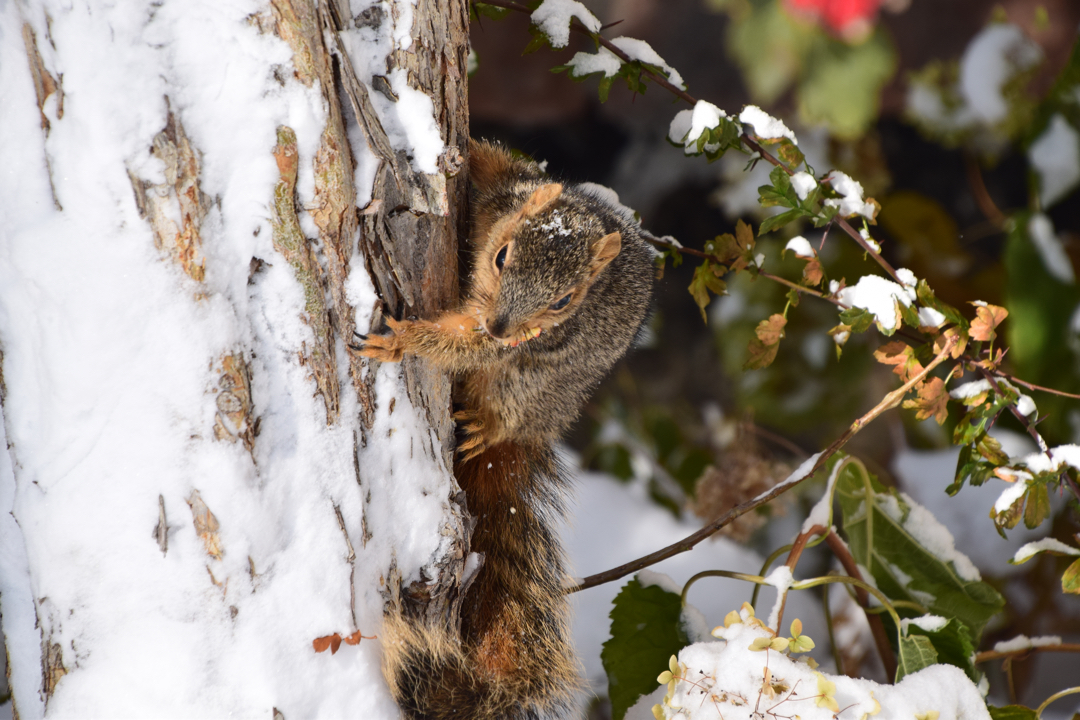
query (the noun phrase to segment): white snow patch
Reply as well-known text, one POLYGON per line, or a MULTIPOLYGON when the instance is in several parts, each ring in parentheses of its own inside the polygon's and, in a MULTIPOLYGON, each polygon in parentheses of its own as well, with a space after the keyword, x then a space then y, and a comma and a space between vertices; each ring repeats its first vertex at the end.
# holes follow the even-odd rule
POLYGON ((939 327, 945 323, 947 319, 941 312, 935 309, 927 307, 919 307, 918 312, 920 327, 927 328, 935 328, 939 327))
POLYGON ((1004 86, 1012 76, 1035 65, 1042 59, 1042 53, 1038 46, 1026 37, 1019 27, 1009 24, 991 24, 979 33, 968 46, 960 63, 960 93, 974 117, 988 124, 995 124, 1005 119, 1008 113, 1008 104, 1002 93, 1004 86))
POLYGON ((747 105, 739 115, 740 122, 754 126, 754 133, 760 138, 770 140, 775 139, 788 138, 793 144, 798 145, 797 139, 794 133, 788 128, 784 122, 767 114, 757 106, 747 105))
POLYGON ((598 32, 602 26, 601 22, 580 2, 576 0, 546 0, 531 14, 531 20, 548 38, 553 48, 563 48, 569 43, 570 25, 574 16, 591 32, 598 32))
POLYGON ((612 44, 625 53, 633 60, 658 67, 666 74, 670 83, 681 90, 685 90, 685 85, 680 74, 661 57, 653 49, 647 42, 635 38, 625 37, 618 37, 611 40, 612 44))
MULTIPOLYGON (((761 691, 766 662, 773 682, 787 686, 790 702, 797 703, 797 714, 804 720, 834 720, 834 711, 816 704, 819 677, 835 684, 834 699, 853 718, 871 714, 878 720, 906 720, 935 710, 938 720, 988 720, 990 716, 978 687, 956 666, 942 664, 934 665, 907 676, 896 685, 880 685, 869 680, 822 674, 783 653, 750 651, 751 644, 759 638, 772 639, 768 631, 740 622, 725 629, 726 641, 698 643, 684 648, 677 657, 687 668, 686 676, 693 682, 679 681, 670 702, 663 706, 663 719, 678 717, 682 720, 716 720, 718 715, 728 718, 749 718, 761 691), (706 687, 712 700, 702 701, 702 686, 706 687)), ((627 718, 648 718, 649 706, 658 699, 651 696, 628 713, 627 718)))
POLYGON ((993 387, 989 380, 985 379, 970 381, 955 388, 949 392, 951 398, 959 400, 966 400, 977 396, 983 393, 987 393, 992 391, 993 387))
POLYGON ((797 257, 811 259, 816 255, 808 240, 802 236, 796 236, 790 240, 785 247, 785 251, 790 249, 797 257))
POLYGON ((800 171, 792 175, 790 179, 792 186, 800 200, 805 201, 808 197, 818 185, 817 181, 814 176, 804 171, 800 171))
POLYGON ((1025 635, 1021 634, 1009 640, 995 643, 993 650, 994 652, 1007 653, 1038 647, 1044 647, 1062 645, 1062 638, 1059 636, 1039 636, 1030 638, 1025 635))
POLYGON ((1065 284, 1073 284, 1075 280, 1073 267, 1061 241, 1056 234, 1051 220, 1044 213, 1036 213, 1031 216, 1028 222, 1028 234, 1039 253, 1045 268, 1055 278, 1065 284))
POLYGON ((794 583, 794 579, 790 569, 787 565, 781 565, 775 569, 764 579, 766 584, 776 588, 777 592, 777 596, 769 615, 767 622, 767 626, 775 630, 780 630, 777 626, 780 612, 785 602, 785 596, 790 587, 794 583))
POLYGON ((571 68, 571 76, 576 77, 583 77, 593 73, 602 72, 607 77, 611 77, 617 74, 623 64, 621 59, 605 47, 601 47, 597 53, 577 52, 568 64, 571 68))
POLYGON ((1080 549, 1072 547, 1054 538, 1045 538, 1038 541, 1028 543, 1022 546, 1013 556, 1012 561, 1015 565, 1025 562, 1032 557, 1041 552, 1053 552, 1065 555, 1080 556, 1080 549))
POLYGON ((901 629, 906 636, 909 625, 914 625, 928 632, 937 632, 946 626, 948 622, 946 618, 939 616, 928 614, 916 618, 906 619, 908 618, 901 619, 901 629))
POLYGON ((1043 207, 1048 207, 1064 197, 1080 182, 1080 133, 1060 114, 1053 115, 1046 130, 1032 143, 1028 150, 1028 156, 1031 164, 1039 176, 1039 197, 1043 207))
POLYGON ((434 108, 431 98, 422 92, 408 85, 408 71, 404 68, 397 68, 387 76, 394 94, 399 98, 396 102, 375 91, 369 94, 393 148, 405 152, 410 159, 414 171, 430 174, 438 173, 437 161, 444 147, 434 115, 434 108))
POLYGON ((838 300, 848 307, 857 307, 865 309, 875 316, 876 321, 886 330, 895 330, 898 322, 898 314, 895 303, 898 302, 906 306, 911 306, 911 300, 907 291, 901 285, 880 276, 868 275, 860 278, 856 285, 847 287, 836 294, 838 300))
POLYGON ((845 218, 856 214, 861 215, 869 219, 873 219, 875 211, 874 204, 864 201, 863 194, 863 189, 860 183, 843 172, 833 170, 827 179, 831 187, 842 197, 838 199, 826 199, 825 205, 837 208, 838 214, 845 218))
POLYGON ((645 569, 638 572, 636 576, 638 581, 642 587, 656 586, 667 592, 681 595, 683 588, 669 576, 665 574, 645 569))

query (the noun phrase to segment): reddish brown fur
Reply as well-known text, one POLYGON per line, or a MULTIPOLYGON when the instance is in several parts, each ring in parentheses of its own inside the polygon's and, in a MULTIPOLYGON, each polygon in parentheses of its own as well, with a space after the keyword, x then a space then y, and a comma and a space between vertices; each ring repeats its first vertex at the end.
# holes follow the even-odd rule
POLYGON ((651 253, 637 224, 619 206, 585 188, 551 182, 534 164, 514 157, 497 145, 470 143, 470 166, 475 189, 471 243, 474 253, 468 292, 460 307, 433 320, 388 321, 392 334, 365 337, 360 353, 379 360, 397 361, 406 353, 425 357, 457 376, 459 440, 455 472, 476 523, 470 546, 485 559, 461 606, 460 633, 450 623, 422 624, 391 613, 384 628, 385 672, 395 698, 411 719, 532 720, 566 717, 578 688, 578 668, 568 637, 568 609, 563 595, 564 561, 552 521, 561 514, 565 480, 554 457, 553 445, 576 417, 586 396, 628 347, 647 315, 653 273, 651 253))

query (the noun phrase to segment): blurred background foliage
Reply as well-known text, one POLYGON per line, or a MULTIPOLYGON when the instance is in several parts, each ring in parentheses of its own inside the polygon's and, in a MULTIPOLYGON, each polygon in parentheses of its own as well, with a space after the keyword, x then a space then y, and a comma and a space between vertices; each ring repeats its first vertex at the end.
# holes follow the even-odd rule
MULTIPOLYGON (((1065 0, 585 0, 590 10, 605 23, 619 23, 604 34, 642 38, 684 76, 690 92, 734 114, 751 102, 789 123, 814 171, 843 170, 883 206, 873 234, 888 261, 926 279, 942 299, 964 310, 973 299, 1005 306, 1008 368, 1025 381, 1080 394, 1080 294, 1073 270, 1080 266, 1080 2, 1065 0)), ((743 274, 729 280, 728 295, 713 301, 705 325, 687 291, 695 264, 688 259, 679 267, 668 266, 658 288, 654 318, 638 350, 625 360, 589 404, 570 443, 586 464, 637 485, 675 514, 695 513, 710 519, 764 490, 829 442, 897 385, 894 375, 870 356, 883 339, 872 333, 852 337, 839 357, 827 331, 838 323, 834 306, 805 297, 791 313, 777 360, 765 370, 742 370, 756 323, 785 307, 787 288, 743 274)), ((565 50, 521 55, 530 37, 527 17, 512 14, 501 21, 480 18, 471 37, 480 64, 471 81, 472 134, 503 141, 547 164, 554 175, 609 184, 653 232, 698 249, 743 218, 761 222, 756 188, 767 182, 767 166, 745 173, 746 157, 730 152, 717 163, 684 156, 665 141, 669 121, 684 106, 655 85, 637 95, 616 84, 605 104, 598 101, 595 80, 575 84, 549 70, 593 45, 576 37, 565 50)), ((1014 607, 1039 608, 1039 614, 1013 613, 990 637, 1045 633, 1080 635, 1080 608, 1051 581, 1055 559, 1047 558, 1010 577, 992 578, 1014 607)), ((900 485, 893 463, 902 452, 948 448, 953 423, 916 422, 911 412, 890 411, 847 446, 885 481, 900 485)), ((820 252, 829 278, 854 280, 873 271, 853 242, 793 225, 758 240, 769 271, 797 281, 804 263, 780 253, 789 236, 802 232, 820 252)), ((1080 442, 1080 400, 1033 392, 1043 422, 1038 427, 1050 445, 1080 442)), ((770 536, 766 519, 786 512, 781 504, 726 530, 767 554, 790 539, 770 536)), ((1066 541, 1080 530, 1075 504, 1057 502, 1053 536, 1066 541)), ((1021 693, 1037 672, 1031 662, 1015 672, 1021 693)), ((1023 432, 1006 413, 998 423, 1002 432, 1023 432)), ((942 474, 940 500, 944 504, 952 476, 942 474)))

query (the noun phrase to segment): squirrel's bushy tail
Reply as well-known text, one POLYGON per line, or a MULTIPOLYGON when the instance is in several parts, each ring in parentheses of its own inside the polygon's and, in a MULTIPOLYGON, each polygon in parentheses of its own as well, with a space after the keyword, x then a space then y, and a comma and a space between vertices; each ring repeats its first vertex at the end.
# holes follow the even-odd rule
POLYGON ((483 553, 485 559, 461 606, 461 632, 445 624, 428 624, 398 615, 389 615, 383 623, 384 670, 393 695, 408 718, 419 720, 544 720, 566 717, 581 685, 578 666, 569 638, 569 617, 564 595, 563 553, 551 526, 562 511, 564 477, 550 448, 523 448, 513 443, 503 443, 457 465, 455 471, 476 524, 471 545, 473 552, 483 553))

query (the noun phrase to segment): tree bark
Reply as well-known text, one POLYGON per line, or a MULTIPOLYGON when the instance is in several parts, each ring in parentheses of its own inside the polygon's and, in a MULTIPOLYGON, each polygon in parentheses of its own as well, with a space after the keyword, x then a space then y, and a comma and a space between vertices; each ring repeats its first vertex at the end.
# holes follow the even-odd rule
POLYGON ((313 653, 319 635, 374 634, 385 602, 407 602, 415 611, 445 616, 458 600, 471 526, 451 470, 454 441, 449 379, 420 361, 380 367, 346 351, 360 315, 377 331, 383 314, 429 317, 457 301, 458 247, 466 222, 468 0, 391 0, 352 14, 348 0, 269 0, 242 19, 166 0, 147 10, 41 1, 0 9, 0 24, 22 30, 0 35, 0 81, 14 100, 0 115, 9 132, 0 154, 33 158, 22 179, 0 181, 0 335, 0 398, 7 449, 0 457, 0 540, 10 558, 0 558, 0 604, 17 716, 28 718, 169 706, 190 713, 301 717, 345 711, 382 715, 389 700, 378 673, 378 647, 366 640, 352 653, 358 670, 313 653), (397 100, 386 76, 403 68, 410 87, 430 96, 444 149, 435 173, 420 172, 399 139, 391 140, 370 93, 397 100), (378 72, 360 69, 348 52, 404 23, 411 11, 413 20, 378 72), (229 73, 253 57, 265 58, 262 72, 272 80, 241 109, 228 94, 229 73), (231 148, 213 133, 249 110, 260 145, 231 148), (393 505, 406 490, 423 508, 442 508, 440 524, 409 535, 414 508, 393 505), (111 106, 106 78, 124 83, 151 88, 129 106, 111 106), (380 298, 372 308, 351 306, 365 268, 380 298), (109 144, 124 151, 87 168, 75 150, 109 144), (216 46, 187 46, 196 27, 220 32, 216 46), (230 180, 238 176, 267 189, 261 206, 230 180), (357 177, 374 175, 369 201, 357 207, 357 177), (259 657, 258 669, 237 673, 231 654, 259 657), (127 678, 136 690, 118 695, 100 678, 127 678), (163 71, 140 75, 138 59, 160 61, 163 71), (407 403, 418 413, 418 424, 397 424, 407 403), (282 55, 270 37, 284 40, 292 60, 269 59, 282 55), (161 633, 180 617, 183 634, 161 633), (284 119, 268 135, 266 114, 284 119), (129 116, 127 135, 109 126, 129 116), (76 371, 62 352, 77 353, 76 371), (226 60, 198 65, 217 52, 226 60), (24 319, 40 312, 39 329, 24 319), (201 86, 222 83, 218 95, 201 86))

